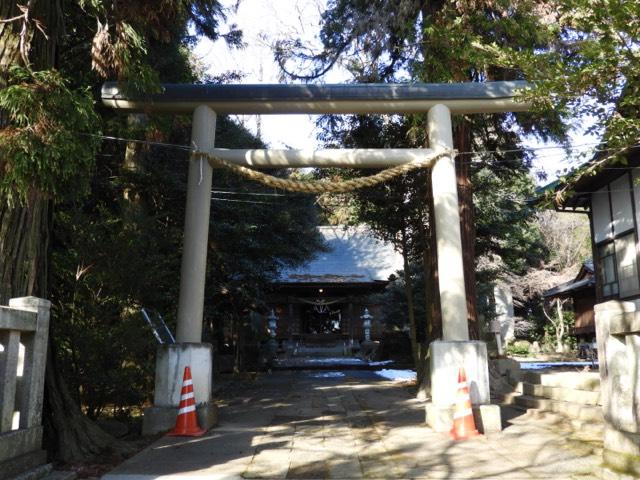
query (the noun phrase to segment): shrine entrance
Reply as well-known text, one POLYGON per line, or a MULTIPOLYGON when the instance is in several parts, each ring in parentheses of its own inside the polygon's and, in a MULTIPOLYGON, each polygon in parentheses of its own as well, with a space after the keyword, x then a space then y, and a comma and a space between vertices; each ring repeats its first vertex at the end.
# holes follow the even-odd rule
POLYGON ((302 333, 306 335, 333 335, 341 333, 342 313, 343 304, 328 305, 324 304, 316 304, 303 307, 302 316, 302 333))
MULTIPOLYGON (((493 113, 528 110, 528 105, 514 101, 515 89, 527 87, 525 82, 489 82, 457 84, 269 85, 162 85, 161 93, 131 98, 115 82, 103 85, 102 98, 104 105, 128 112, 192 114, 192 154, 189 167, 176 345, 160 347, 157 358, 154 406, 145 411, 143 431, 149 434, 173 428, 180 392, 173 386, 185 365, 199 365, 193 372, 196 401, 202 426, 209 429, 215 421, 215 406, 211 400, 213 355, 211 345, 202 343, 202 333, 212 174, 215 168, 226 168, 272 187, 312 193, 343 192, 366 187, 418 168, 430 168, 434 208, 440 302, 442 310, 443 340, 431 343, 431 402, 427 407, 427 421, 436 431, 450 430, 457 389, 456 370, 464 365, 470 383, 472 404, 489 407, 489 382, 486 344, 469 340, 458 200, 451 121, 451 114, 493 113), (214 148, 216 118, 217 114, 391 114, 424 113, 427 118, 428 148, 406 149, 336 149, 311 152, 295 150, 227 150, 214 148), (369 177, 356 179, 335 185, 330 182, 312 185, 266 175, 257 170, 276 167, 284 168, 331 167, 386 169, 369 177)), ((321 317, 309 316, 308 328, 321 328, 321 317)))

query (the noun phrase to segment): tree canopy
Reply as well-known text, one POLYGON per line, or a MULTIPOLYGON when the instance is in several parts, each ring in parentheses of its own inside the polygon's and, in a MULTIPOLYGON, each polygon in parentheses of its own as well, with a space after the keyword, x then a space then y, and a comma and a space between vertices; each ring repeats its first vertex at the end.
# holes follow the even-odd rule
MULTIPOLYGON (((12 0, 0 0, 0 11, 9 15, 0 25, 0 171, 0 300, 31 294, 53 300, 49 356, 45 392, 45 428, 48 451, 60 461, 78 461, 97 457, 109 448, 115 453, 128 450, 85 418, 77 404, 93 419, 106 412, 125 414, 150 399, 155 343, 140 314, 140 306, 163 312, 171 327, 175 325, 191 118, 178 116, 123 115, 102 108, 95 100, 104 77, 115 78, 134 91, 154 91, 161 82, 221 81, 227 72, 220 72, 220 80, 200 77, 189 50, 198 35, 227 41, 232 47, 241 47, 242 35, 234 25, 226 25, 226 10, 218 0, 178 0, 161 3, 90 0, 63 2, 30 1, 23 8, 12 0)), ((312 202, 280 203, 255 208, 254 202, 214 203, 207 280, 207 326, 232 316, 243 323, 251 310, 263 310, 264 289, 281 268, 300 263, 319 246, 312 202)), ((230 147, 260 147, 263 143, 230 119, 218 117, 217 145, 230 147)), ((215 188, 256 194, 264 191, 222 173, 216 176, 215 188)), ((215 340, 216 328, 208 328, 208 340, 215 340)))

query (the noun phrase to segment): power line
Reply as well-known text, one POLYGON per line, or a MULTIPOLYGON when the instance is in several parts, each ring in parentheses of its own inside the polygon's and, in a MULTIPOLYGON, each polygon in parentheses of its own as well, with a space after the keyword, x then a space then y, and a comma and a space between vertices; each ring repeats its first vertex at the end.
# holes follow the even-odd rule
POLYGON ((162 142, 134 139, 123 138, 121 137, 109 136, 93 134, 83 133, 79 133, 79 135, 84 136, 88 136, 105 140, 115 141, 127 143, 134 143, 147 145, 152 146, 174 148, 188 151, 192 150, 192 147, 188 145, 177 144, 173 144, 162 142))
POLYGON ((238 195, 244 195, 265 196, 282 197, 301 196, 299 195, 289 195, 281 193, 272 193, 250 192, 233 191, 227 190, 212 190, 211 193, 214 194, 238 195))
POLYGON ((248 200, 244 200, 228 199, 216 197, 211 197, 211 200, 214 201, 228 202, 237 203, 261 204, 268 205, 279 205, 279 203, 273 202, 254 201, 248 200))
MULTIPOLYGON (((500 149, 477 151, 469 151, 457 152, 458 155, 472 155, 476 157, 493 153, 505 154, 524 153, 547 150, 574 150, 583 149, 588 147, 607 144, 605 142, 586 142, 586 143, 564 146, 560 145, 554 146, 525 147, 516 149, 500 149)), ((191 151, 192 147, 188 145, 143 140, 93 134, 81 133, 79 135, 90 136, 106 140, 142 144, 159 147, 174 148, 186 151, 191 151)), ((618 148, 594 148, 593 153, 608 152, 618 150, 618 148)), ((640 144, 635 144, 627 147, 627 149, 640 147, 640 144)), ((497 161, 497 163, 506 162, 512 162, 509 160, 497 161)), ((553 156, 563 156, 563 152, 558 152, 558 154, 553 156)))

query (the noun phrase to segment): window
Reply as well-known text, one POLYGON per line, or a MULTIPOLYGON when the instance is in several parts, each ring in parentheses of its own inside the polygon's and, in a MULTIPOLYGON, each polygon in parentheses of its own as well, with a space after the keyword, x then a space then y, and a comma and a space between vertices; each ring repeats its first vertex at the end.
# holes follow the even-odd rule
POLYGON ((625 298, 640 294, 640 280, 637 263, 637 245, 633 207, 634 197, 631 191, 637 189, 632 185, 630 176, 626 174, 619 177, 603 188, 593 193, 591 199, 594 242, 596 243, 596 264, 598 276, 598 287, 601 297, 605 299, 616 297, 625 298))
POLYGON ((614 243, 615 247, 617 266, 617 273, 619 280, 619 291, 621 298, 640 293, 640 286, 637 269, 636 254, 636 249, 635 234, 632 232, 616 239, 614 243))
POLYGON ((609 298, 618 294, 618 283, 616 273, 616 262, 614 244, 613 242, 598 246, 598 270, 601 287, 602 296, 605 298, 609 298))
POLYGON ((592 194, 591 198, 593 225, 594 242, 598 243, 604 241, 612 237, 612 225, 608 186, 592 194))

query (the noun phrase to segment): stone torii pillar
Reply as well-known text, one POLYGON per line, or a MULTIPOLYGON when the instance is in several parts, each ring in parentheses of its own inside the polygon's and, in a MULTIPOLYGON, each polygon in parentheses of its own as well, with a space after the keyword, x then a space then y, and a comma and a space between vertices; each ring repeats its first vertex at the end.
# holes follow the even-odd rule
MULTIPOLYGON (((479 341, 469 341, 469 335, 459 210, 455 165, 453 156, 446 156, 437 160, 432 169, 432 186, 434 202, 435 231, 437 243, 438 278, 442 320, 443 337, 441 341, 433 341, 430 346, 431 400, 426 406, 426 422, 437 431, 445 432, 451 429, 457 392, 458 368, 464 367, 469 382, 471 399, 479 427, 483 432, 501 430, 500 411, 498 405, 490 405, 488 366, 486 343, 479 341)), ((451 116, 448 106, 440 104, 431 108, 428 113, 428 132, 430 147, 436 150, 453 148, 451 116)))
MULTIPOLYGON (((202 343, 203 318, 212 179, 212 169, 208 161, 202 158, 191 158, 189 162, 183 248, 180 277, 180 290, 177 321, 176 344, 159 346, 157 353, 155 379, 154 406, 145 409, 143 420, 143 434, 153 434, 169 430, 174 427, 180 396, 182 377, 185 366, 191 367, 198 420, 201 428, 208 429, 215 425, 217 420, 217 409, 212 400, 213 372, 213 349, 211 344, 202 343)), ((214 148, 216 114, 209 106, 201 105, 194 110, 192 128, 192 146, 195 151, 209 152, 214 148)))

